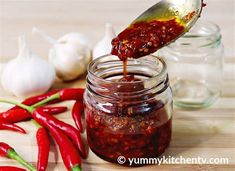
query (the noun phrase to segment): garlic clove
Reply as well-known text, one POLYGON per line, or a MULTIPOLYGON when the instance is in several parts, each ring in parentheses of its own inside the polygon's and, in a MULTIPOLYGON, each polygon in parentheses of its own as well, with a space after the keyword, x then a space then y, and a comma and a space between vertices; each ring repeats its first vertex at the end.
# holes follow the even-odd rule
POLYGON ((105 26, 105 34, 103 38, 96 44, 93 50, 93 59, 95 59, 101 56, 105 55, 110 54, 112 47, 111 43, 112 39, 116 37, 114 29, 112 25, 108 23, 105 26))

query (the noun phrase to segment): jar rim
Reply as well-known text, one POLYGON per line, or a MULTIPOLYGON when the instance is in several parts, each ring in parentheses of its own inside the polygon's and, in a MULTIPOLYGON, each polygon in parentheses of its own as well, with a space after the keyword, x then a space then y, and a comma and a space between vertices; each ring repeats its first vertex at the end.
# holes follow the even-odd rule
POLYGON ((184 37, 189 35, 193 35, 196 34, 200 35, 204 37, 207 37, 218 34, 218 32, 219 34, 221 30, 219 26, 216 24, 210 21, 204 20, 198 20, 194 27, 192 27, 192 29, 187 33, 182 37, 184 37), (197 32, 201 30, 197 30, 202 28, 202 26, 203 26, 209 30, 210 32, 211 33, 207 33, 206 35, 204 34, 203 36, 202 32, 197 32))
POLYGON ((212 45, 220 41, 222 37, 220 31, 221 31, 220 27, 216 24, 212 22, 205 20, 200 20, 191 28, 192 29, 173 43, 166 47, 171 48, 172 48, 180 46, 186 46, 184 47, 191 46, 190 42, 189 44, 187 40, 187 39, 191 39, 194 41, 189 41, 193 44, 195 44, 198 42, 202 42, 196 47, 204 47, 212 45))
MULTIPOLYGON (((116 84, 117 82, 112 80, 108 80, 100 77, 95 74, 92 69, 96 63, 97 63, 103 59, 104 58, 110 56, 111 58, 114 57, 119 59, 118 57, 110 54, 108 54, 99 57, 90 62, 87 68, 88 74, 89 75, 90 75, 97 80, 100 81, 105 84, 116 84)), ((164 78, 167 73, 167 66, 165 62, 162 58, 155 55, 148 55, 144 57, 148 57, 149 56, 156 59, 161 62, 162 66, 162 67, 160 71, 157 75, 147 78, 149 79, 134 81, 136 82, 131 82, 131 83, 145 83, 143 82, 159 79, 160 82, 161 78, 164 78)), ((123 85, 131 84, 130 83, 130 82, 122 82, 118 82, 118 84, 123 85)), ((130 58, 132 59, 128 59, 128 61, 138 60, 139 59, 134 59, 130 58)))

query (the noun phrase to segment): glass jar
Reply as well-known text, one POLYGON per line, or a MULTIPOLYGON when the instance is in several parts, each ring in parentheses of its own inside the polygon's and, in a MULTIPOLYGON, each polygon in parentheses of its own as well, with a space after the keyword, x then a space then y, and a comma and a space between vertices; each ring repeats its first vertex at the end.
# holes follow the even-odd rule
POLYGON ((201 108, 210 106, 220 95, 221 89, 222 78, 223 52, 223 46, 221 40, 220 28, 216 25, 212 23, 204 21, 198 21, 196 25, 187 33, 175 42, 160 50, 157 54, 165 59, 168 67, 170 82, 172 87, 174 103, 177 106, 185 108, 201 108))
MULTIPOLYGON (((165 62, 161 59, 153 56, 149 56, 136 60, 128 60, 127 65, 128 77, 133 81, 121 82, 123 75, 123 63, 116 57, 111 55, 98 58, 91 63, 88 68, 87 84, 87 88, 84 95, 86 126, 88 144, 93 152, 103 159, 111 162, 116 163, 119 156, 123 156, 127 158, 154 157, 160 156, 168 146, 171 140, 172 124, 172 93, 169 85, 165 62)), ((125 164, 129 164, 127 159, 125 164)))

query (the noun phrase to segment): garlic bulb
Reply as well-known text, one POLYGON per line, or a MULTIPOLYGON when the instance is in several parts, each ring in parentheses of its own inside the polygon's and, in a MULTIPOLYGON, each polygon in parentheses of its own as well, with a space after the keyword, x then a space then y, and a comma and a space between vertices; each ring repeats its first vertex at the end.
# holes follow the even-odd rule
POLYGON ((56 41, 53 41, 53 39, 43 32, 38 30, 39 29, 34 28, 33 31, 34 33, 38 33, 42 35, 46 40, 53 44, 53 47, 50 49, 49 54, 49 60, 54 66, 55 67, 57 76, 64 81, 68 81, 73 80, 84 74, 86 72, 87 66, 91 59, 91 50, 90 50, 88 41, 85 36, 79 33, 72 32, 72 33, 67 34, 56 41))
POLYGON ((65 81, 67 81, 75 79, 80 76, 86 72, 87 66, 91 59, 91 52, 88 46, 87 42, 83 36, 76 33, 70 33, 59 39, 52 49, 50 50, 49 55, 49 59, 51 63, 55 66, 57 75, 60 78, 65 81))
POLYGON ((20 36, 19 39, 19 52, 18 56, 14 59, 7 63, 2 74, 1 82, 4 89, 18 97, 27 97, 38 94, 46 92, 52 85, 55 79, 55 72, 53 67, 44 60, 40 58, 31 52, 26 43, 25 36, 20 36))
POLYGON ((108 23, 107 23, 105 27, 105 34, 102 40, 98 42, 95 46, 93 50, 93 59, 96 59, 98 57, 112 53, 111 52, 112 47, 111 43, 112 39, 116 37, 114 29, 112 25, 108 23))

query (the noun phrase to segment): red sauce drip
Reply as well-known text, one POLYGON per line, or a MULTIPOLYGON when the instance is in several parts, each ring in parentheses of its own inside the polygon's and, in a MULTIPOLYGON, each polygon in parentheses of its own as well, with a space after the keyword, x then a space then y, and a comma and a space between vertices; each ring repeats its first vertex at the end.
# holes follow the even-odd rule
POLYGON ((118 81, 121 82, 131 82, 140 81, 140 80, 135 78, 134 75, 127 75, 125 76, 118 81))
POLYGON ((127 76, 127 60, 123 60, 123 78, 125 79, 127 76))

